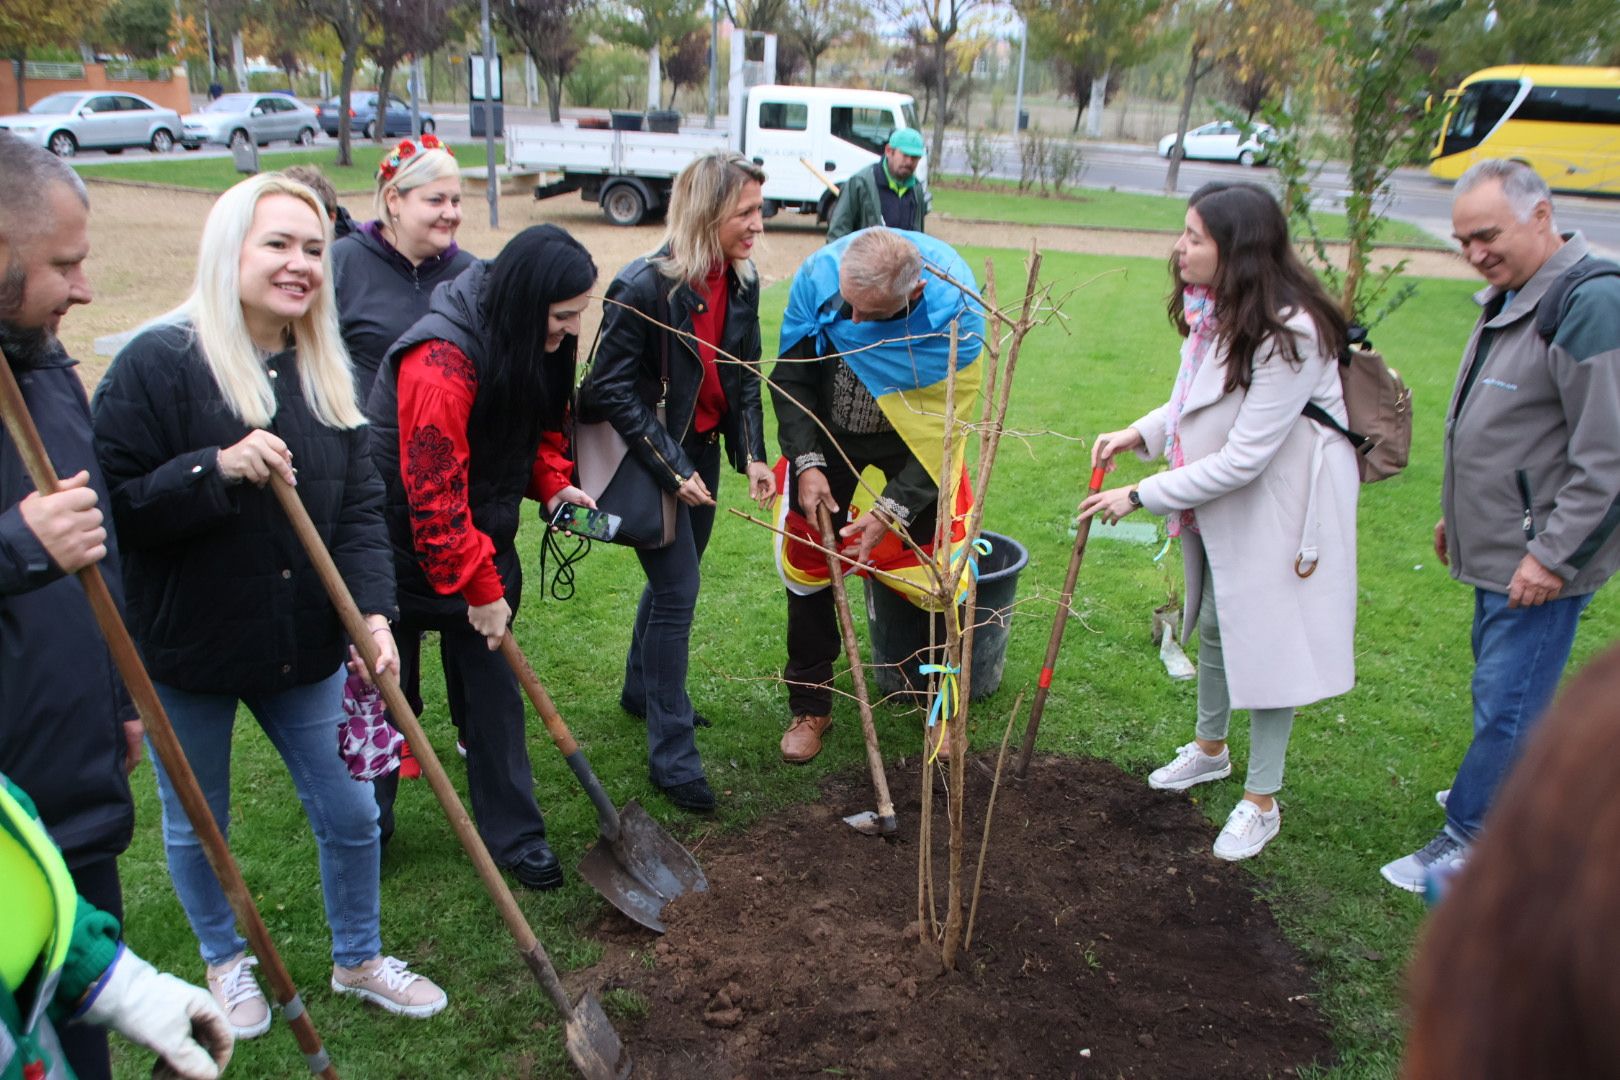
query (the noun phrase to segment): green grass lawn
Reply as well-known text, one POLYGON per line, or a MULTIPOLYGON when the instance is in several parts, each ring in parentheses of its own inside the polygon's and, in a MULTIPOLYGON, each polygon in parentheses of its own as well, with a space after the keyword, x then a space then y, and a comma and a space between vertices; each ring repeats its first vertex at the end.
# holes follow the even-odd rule
MULTIPOLYGON (((138 160, 87 163, 73 162, 83 176, 129 180, 222 192, 242 179, 230 157, 200 158, 178 150, 158 161, 138 160)), ((392 140, 380 146, 357 138, 352 145, 353 165, 346 167, 336 166, 337 148, 331 143, 312 149, 260 150, 261 167, 266 171, 301 164, 318 164, 339 192, 372 190, 378 160, 399 141, 392 140)), ((462 164, 482 166, 485 159, 484 143, 457 144, 450 147, 462 164)), ((504 142, 496 141, 497 162, 504 162, 504 142)))
MULTIPOLYGON (((1060 225, 1101 228, 1126 228, 1180 232, 1186 210, 1186 197, 1172 197, 1085 187, 1072 188, 1063 198, 1044 197, 1034 193, 1018 194, 1014 181, 983 180, 980 186, 989 190, 970 189, 960 177, 950 177, 931 188, 934 210, 952 217, 1035 225, 1060 225)), ((1379 227, 1378 243, 1443 248, 1444 244, 1421 228, 1404 221, 1385 219, 1379 227)), ((1346 228, 1343 214, 1321 213, 1316 216, 1327 240, 1342 239, 1346 228)))
MULTIPOLYGON (((1360 518, 1358 687, 1348 695, 1301 710, 1291 746, 1282 836, 1247 867, 1316 974, 1341 1060, 1331 1077, 1392 1076, 1401 1050, 1400 977, 1424 913, 1420 900, 1383 883, 1377 867, 1425 842, 1442 821, 1431 793, 1448 785, 1469 737, 1470 590, 1452 582, 1429 548, 1440 488, 1442 410, 1473 315, 1470 282, 1420 281, 1417 294, 1375 337, 1416 393, 1414 463, 1401 477, 1364 489, 1360 518)), ((248 883, 341 1073, 351 1078, 568 1076, 559 1023, 522 964, 423 782, 402 785, 398 833, 383 861, 384 945, 445 985, 453 1002, 446 1015, 420 1023, 391 1018, 328 991, 329 951, 313 841, 284 768, 251 720, 238 725, 231 836, 248 883)), ((691 695, 715 725, 698 739, 723 808, 714 823, 696 823, 673 811, 647 783, 643 727, 617 708, 620 675, 641 574, 631 551, 600 548, 581 564, 574 598, 553 600, 536 576, 537 519, 530 515, 522 537, 530 579, 517 624, 519 638, 617 803, 636 797, 695 847, 708 831, 742 828, 759 815, 811 799, 828 771, 864 768, 855 708, 841 699, 826 753, 803 769, 780 764, 784 606, 766 532, 723 513, 705 561, 704 593, 692 639, 691 695)), ((1053 282, 1093 282, 1068 300, 1069 329, 1046 328, 1029 339, 1017 377, 1009 427, 1031 435, 1004 443, 985 524, 1022 541, 1030 551, 1001 691, 975 710, 974 742, 993 746, 1014 696, 1035 682, 1071 545, 1067 526, 1086 480, 1086 439, 1130 421, 1167 397, 1176 368, 1176 340, 1162 313, 1164 269, 1158 260, 1051 254, 1044 265, 1053 282)), ((1153 548, 1109 541, 1095 529, 1043 723, 1042 750, 1107 758, 1141 779, 1192 733, 1195 687, 1167 680, 1148 635, 1150 613, 1180 581, 1177 553, 1156 564, 1153 548)), ((200 982, 203 968, 165 872, 151 768, 136 774, 138 836, 122 863, 131 944, 162 967, 200 982)), ((607 905, 573 876, 562 891, 518 897, 558 965, 577 970, 601 953, 593 935, 607 905)), ((553 845, 570 868, 596 837, 595 815, 536 720, 529 743, 553 845)), ((282 1026, 239 1048, 230 1075, 242 1080, 296 1076, 304 1069, 291 1034, 282 1026)), ((428 664, 426 725, 456 784, 464 784, 436 666, 428 664)), ((1233 728, 1234 778, 1198 789, 1196 800, 1217 824, 1240 795, 1248 732, 1241 716, 1233 728)), ((1615 601, 1604 594, 1583 615, 1574 664, 1620 634, 1615 601)), ((915 739, 915 716, 880 706, 877 726, 891 756, 915 739)), ((995 252, 1004 298, 1022 277, 1017 253, 995 252)), ((786 287, 766 292, 765 341, 774 343, 786 287)), ((122 1052, 117 1075, 128 1080, 147 1074, 150 1055, 122 1052)), ((734 474, 722 482, 721 505, 743 506, 746 486, 734 474)), ((610 995, 615 1015, 663 1005, 610 995)), ((1122 466, 1122 482, 1147 471, 1135 462, 1122 466)), ((976 267, 991 252, 965 252, 976 267)), ((913 914, 892 912, 898 930, 913 914)))

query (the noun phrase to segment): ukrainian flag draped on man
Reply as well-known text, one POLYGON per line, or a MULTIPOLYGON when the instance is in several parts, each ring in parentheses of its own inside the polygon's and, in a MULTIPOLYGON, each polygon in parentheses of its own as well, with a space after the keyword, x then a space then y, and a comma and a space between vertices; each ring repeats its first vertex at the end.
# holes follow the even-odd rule
MULTIPOLYGON (((860 233, 851 234, 812 253, 794 279, 783 319, 779 355, 807 337, 816 337, 820 356, 841 355, 936 484, 940 484, 951 327, 956 324, 957 346, 954 412, 958 421, 973 422, 978 401, 985 322, 980 303, 943 278, 939 272, 977 292, 977 280, 966 262, 946 243, 921 233, 906 232, 901 235, 918 247, 923 257, 923 293, 904 318, 858 323, 839 314, 845 303, 839 291, 839 268, 843 252, 860 233)), ((904 586, 891 577, 879 579, 923 607, 928 576, 915 554, 891 531, 872 550, 869 564, 908 583, 904 586)), ((777 535, 775 546, 778 567, 787 589, 804 596, 830 584, 826 558, 815 550, 777 535)), ((953 461, 951 546, 954 558, 965 535, 965 517, 973 497, 966 469, 964 427, 958 426, 952 452, 953 461)), ((778 500, 778 526, 785 532, 820 542, 819 529, 803 517, 786 482, 789 466, 785 458, 776 464, 782 498, 778 500)), ((919 546, 931 553, 933 537, 914 537, 919 546)), ((861 511, 850 506, 851 520, 861 511)))

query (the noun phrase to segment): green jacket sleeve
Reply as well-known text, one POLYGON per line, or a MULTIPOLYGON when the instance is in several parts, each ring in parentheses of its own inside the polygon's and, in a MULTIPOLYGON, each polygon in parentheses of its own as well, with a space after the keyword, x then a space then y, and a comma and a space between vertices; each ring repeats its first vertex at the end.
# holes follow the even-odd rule
POLYGON ((876 192, 870 170, 862 168, 845 182, 841 196, 836 203, 832 214, 826 239, 830 243, 856 231, 882 223, 881 211, 877 203, 876 192))

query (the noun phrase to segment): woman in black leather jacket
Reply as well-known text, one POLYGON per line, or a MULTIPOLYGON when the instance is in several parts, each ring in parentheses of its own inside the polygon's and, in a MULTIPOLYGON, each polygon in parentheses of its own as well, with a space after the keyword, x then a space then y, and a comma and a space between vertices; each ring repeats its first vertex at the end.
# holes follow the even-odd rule
POLYGON ((749 478, 750 496, 764 506, 776 496, 776 481, 765 459, 758 363, 761 355, 757 276, 749 256, 762 227, 764 173, 741 154, 716 152, 700 157, 684 169, 673 185, 664 244, 654 255, 636 260, 619 273, 607 290, 603 324, 592 370, 581 390, 582 417, 611 421, 636 459, 678 500, 676 540, 666 548, 637 550, 648 582, 639 602, 621 697, 622 707, 646 720, 651 780, 681 809, 706 814, 716 806, 694 738, 695 713, 686 688, 690 630, 700 584, 699 564, 714 523, 722 435, 731 464, 749 478), (659 422, 654 408, 664 401, 667 428, 659 422), (662 386, 663 357, 668 356, 668 383, 662 386))

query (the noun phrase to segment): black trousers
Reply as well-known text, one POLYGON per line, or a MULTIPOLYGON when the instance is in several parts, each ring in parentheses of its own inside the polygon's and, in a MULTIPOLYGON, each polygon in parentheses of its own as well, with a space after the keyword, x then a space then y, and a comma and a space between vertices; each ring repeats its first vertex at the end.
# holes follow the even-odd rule
MULTIPOLYGON (((473 815, 483 840, 496 864, 507 868, 518 863, 546 839, 545 825, 534 795, 534 784, 525 735, 525 706, 521 688, 501 652, 488 650, 485 639, 469 623, 456 627, 439 627, 439 641, 450 717, 467 749, 468 786, 473 815)), ((427 626, 406 616, 393 628, 401 659, 401 683, 411 707, 420 715, 420 639, 427 626)), ((374 782, 383 838, 392 835, 399 778, 397 771, 374 782)))
MULTIPOLYGON (((58 1028, 58 1036, 69 1065, 78 1080, 112 1080, 108 1039, 105 1028, 81 1022, 64 1024, 58 1028)), ((121 888, 115 858, 104 858, 69 869, 77 892, 97 908, 123 921, 123 906, 121 888)))
MULTIPOLYGON (((832 709, 834 666, 842 647, 833 592, 830 587, 802 596, 787 590, 787 661, 783 674, 789 688, 789 707, 792 715, 829 715, 832 709)), ((835 518, 835 528, 841 527, 856 489, 858 472, 874 465, 890 479, 913 459, 909 451, 902 451, 867 460, 854 453, 849 455, 855 467, 853 472, 836 452, 827 452, 828 465, 824 470, 833 498, 842 510, 835 518)), ((905 530, 922 544, 931 543, 937 518, 937 505, 932 503, 905 530)), ((794 469, 784 496, 794 500, 794 509, 802 511, 798 503, 798 471, 794 469)), ((863 490, 860 502, 870 504, 870 496, 863 490)))

